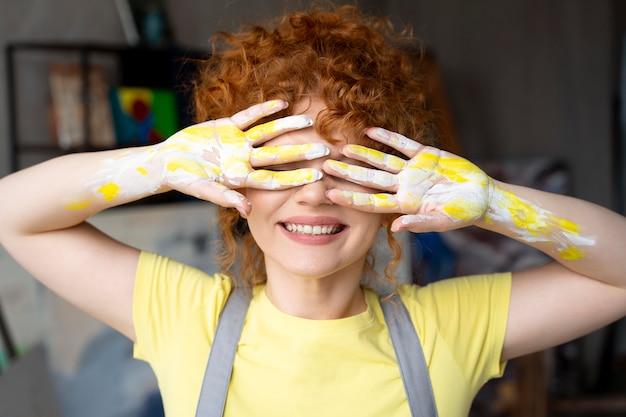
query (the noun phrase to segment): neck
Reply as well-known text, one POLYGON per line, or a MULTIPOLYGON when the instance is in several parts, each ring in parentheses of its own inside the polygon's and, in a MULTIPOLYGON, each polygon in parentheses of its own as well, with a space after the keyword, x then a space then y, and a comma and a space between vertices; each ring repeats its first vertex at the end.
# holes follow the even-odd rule
POLYGON ((280 310, 287 314, 298 317, 316 320, 325 320, 338 319, 353 316, 365 311, 367 307, 364 294, 360 284, 360 275, 361 267, 358 274, 343 274, 320 278, 289 276, 282 274, 271 274, 269 270, 266 291, 269 300, 280 310))

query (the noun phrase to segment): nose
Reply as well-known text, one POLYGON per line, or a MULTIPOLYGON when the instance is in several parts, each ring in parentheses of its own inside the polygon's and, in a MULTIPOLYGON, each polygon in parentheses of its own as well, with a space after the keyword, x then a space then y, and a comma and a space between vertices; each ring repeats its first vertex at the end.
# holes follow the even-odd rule
POLYGON ((327 198, 326 191, 335 188, 334 181, 331 176, 325 174, 322 179, 314 182, 297 187, 294 196, 295 200, 299 203, 314 206, 335 204, 327 198))

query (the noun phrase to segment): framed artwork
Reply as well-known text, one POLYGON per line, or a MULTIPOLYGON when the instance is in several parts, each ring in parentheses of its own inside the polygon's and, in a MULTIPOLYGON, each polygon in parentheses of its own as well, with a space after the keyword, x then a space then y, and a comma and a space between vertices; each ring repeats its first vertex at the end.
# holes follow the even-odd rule
POLYGON ((119 87, 111 90, 110 95, 111 108, 114 122, 116 141, 119 146, 137 146, 157 143, 167 138, 178 130, 178 117, 175 93, 169 89, 156 89, 140 87, 119 87))

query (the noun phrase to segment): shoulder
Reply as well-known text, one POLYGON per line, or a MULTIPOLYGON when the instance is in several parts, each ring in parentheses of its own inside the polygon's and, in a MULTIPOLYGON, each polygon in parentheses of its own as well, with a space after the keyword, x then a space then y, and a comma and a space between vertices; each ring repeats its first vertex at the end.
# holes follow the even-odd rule
POLYGON ((412 284, 405 284, 400 286, 399 293, 403 301, 409 305, 418 304, 425 306, 434 307, 445 301, 448 305, 453 303, 466 302, 479 299, 498 298, 510 298, 512 278, 512 273, 502 273, 468 276, 445 279, 423 286, 412 284))
POLYGON ((489 326, 499 322, 497 328, 504 332, 511 298, 511 285, 512 281, 510 272, 497 274, 481 275, 445 279, 425 286, 407 284, 399 287, 399 295, 406 306, 419 333, 425 333, 430 329, 450 340, 456 339, 462 334, 472 337, 469 329, 477 334, 490 332, 489 326))
POLYGON ((224 274, 219 273, 213 274, 209 274, 199 269, 183 263, 169 257, 150 252, 143 251, 140 255, 136 275, 138 281, 138 285, 144 284, 149 285, 161 284, 165 285, 169 284, 173 285, 209 287, 220 288, 228 294, 231 290, 232 284, 231 278, 224 274))
MULTIPOLYGON (((147 252, 142 252, 138 263, 133 301, 133 320, 136 331, 135 357, 151 360, 159 356, 167 347, 171 348, 189 337, 203 335, 206 330, 211 336, 215 331, 219 316, 230 293, 232 282, 230 278, 223 274, 210 274, 165 256, 147 252)), ((202 338, 193 342, 199 345, 207 342, 202 338)))
MULTIPOLYGON (((469 387, 481 387, 488 379, 501 375, 504 366, 499 360, 506 332, 511 290, 511 273, 502 273, 445 279, 425 286, 404 285, 399 289, 400 297, 407 308, 421 341, 430 369, 446 369, 450 366, 460 371, 469 387)), ((446 383, 445 378, 434 384, 445 390, 446 383)), ((454 371, 449 369, 443 373, 454 371)))
POLYGON ((201 270, 177 261, 171 258, 150 252, 141 252, 136 275, 135 293, 133 299, 135 318, 139 314, 147 314, 150 318, 156 315, 164 317, 178 317, 182 318, 188 314, 201 309, 211 309, 215 316, 219 316, 233 285, 231 278, 221 273, 209 274, 201 270))

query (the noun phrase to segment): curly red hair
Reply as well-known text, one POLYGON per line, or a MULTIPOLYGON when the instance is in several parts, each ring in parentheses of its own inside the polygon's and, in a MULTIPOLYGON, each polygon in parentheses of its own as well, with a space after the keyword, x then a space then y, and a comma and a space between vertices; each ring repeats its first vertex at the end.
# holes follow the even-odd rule
MULTIPOLYGON (((293 104, 307 97, 320 97, 325 103, 327 108, 318 115, 315 126, 320 135, 330 141, 332 131, 341 131, 350 141, 391 153, 395 152, 364 135, 367 128, 375 126, 383 127, 432 145, 436 137, 436 119, 426 105, 426 92, 419 64, 422 52, 408 31, 396 32, 388 19, 367 17, 350 5, 331 10, 315 9, 305 12, 287 13, 270 27, 254 25, 236 33, 220 32, 213 38, 213 54, 200 64, 193 88, 196 121, 227 117, 252 105, 272 99, 281 99, 293 104)), ((246 284, 253 285, 265 281, 263 255, 235 210, 220 208, 218 217, 223 233, 220 261, 223 272, 239 275, 246 284), (232 271, 234 264, 239 264, 239 271, 232 271)), ((401 248, 388 229, 387 233, 393 259, 385 270, 385 276, 393 282, 394 271, 401 258, 401 248)), ((374 270, 368 260, 368 271, 374 270)), ((274 117, 286 115, 287 111, 274 117)))

